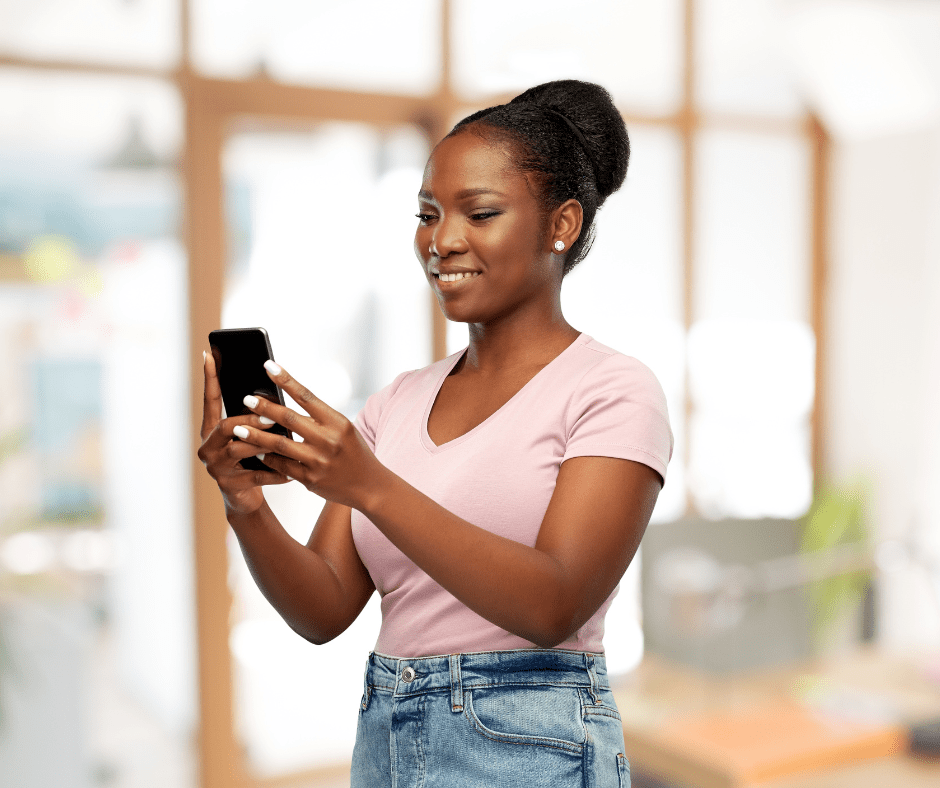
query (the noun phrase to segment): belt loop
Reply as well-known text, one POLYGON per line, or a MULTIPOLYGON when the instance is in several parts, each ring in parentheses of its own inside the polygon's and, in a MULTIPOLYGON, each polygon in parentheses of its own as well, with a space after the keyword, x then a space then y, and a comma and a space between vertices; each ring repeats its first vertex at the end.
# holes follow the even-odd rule
POLYGON ((366 664, 364 676, 364 689, 361 704, 361 708, 363 711, 367 710, 369 704, 371 692, 369 682, 369 675, 374 659, 374 652, 370 652, 366 664))
POLYGON ((589 691, 595 705, 599 704, 598 679, 595 664, 595 659, 593 654, 585 652, 586 667, 589 675, 590 681, 589 691))
POLYGON ((451 685, 451 690, 452 712, 463 712, 463 697, 462 680, 460 664, 460 654, 453 654, 449 656, 449 662, 451 685))

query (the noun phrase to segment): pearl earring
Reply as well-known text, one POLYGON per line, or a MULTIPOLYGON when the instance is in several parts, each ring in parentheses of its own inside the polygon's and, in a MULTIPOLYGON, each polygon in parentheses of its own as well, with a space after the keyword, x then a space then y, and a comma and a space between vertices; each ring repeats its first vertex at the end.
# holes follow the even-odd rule
POLYGON ((563 241, 559 240, 554 243, 554 248, 556 252, 561 252, 565 250, 565 245, 563 241))

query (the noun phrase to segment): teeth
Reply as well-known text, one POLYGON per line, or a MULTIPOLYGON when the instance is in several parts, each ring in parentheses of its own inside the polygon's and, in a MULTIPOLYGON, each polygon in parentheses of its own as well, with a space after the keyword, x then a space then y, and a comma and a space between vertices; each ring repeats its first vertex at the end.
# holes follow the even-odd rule
POLYGON ((462 273, 444 274, 439 274, 439 281, 452 282, 467 278, 472 278, 480 274, 477 272, 460 272, 462 273))

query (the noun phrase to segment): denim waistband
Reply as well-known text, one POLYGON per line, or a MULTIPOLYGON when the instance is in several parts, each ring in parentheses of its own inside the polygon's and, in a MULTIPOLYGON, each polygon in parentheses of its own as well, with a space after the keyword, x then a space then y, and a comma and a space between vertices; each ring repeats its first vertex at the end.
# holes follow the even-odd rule
POLYGON ((504 651, 476 652, 413 658, 398 658, 371 651, 365 672, 363 708, 367 708, 372 691, 377 689, 392 693, 397 697, 406 697, 431 692, 450 691, 453 711, 463 709, 463 690, 472 688, 528 684, 585 687, 597 703, 597 691, 610 689, 604 654, 553 649, 521 649, 504 651))

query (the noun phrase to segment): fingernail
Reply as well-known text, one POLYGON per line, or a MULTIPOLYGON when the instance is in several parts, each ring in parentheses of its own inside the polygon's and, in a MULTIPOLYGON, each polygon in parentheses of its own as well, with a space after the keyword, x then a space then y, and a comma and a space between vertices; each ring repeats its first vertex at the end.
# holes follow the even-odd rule
POLYGON ((260 423, 264 426, 270 426, 276 423, 274 420, 263 416, 259 416, 260 423))
POLYGON ((260 453, 255 455, 256 458, 263 462, 265 457, 265 455, 264 453, 260 453))
POLYGON ((273 360, 269 360, 264 363, 264 367, 273 375, 277 375, 281 374, 282 370, 280 366, 276 364, 273 360))
POLYGON ((257 407, 259 402, 258 398, 252 395, 245 395, 243 402, 248 408, 253 409, 257 407))
POLYGON ((234 428, 233 431, 234 434, 241 439, 246 440, 249 436, 249 431, 246 427, 239 425, 234 428))
POLYGON ((207 354, 205 350, 202 352, 203 358, 204 365, 206 362, 207 354))
POLYGON ((293 481, 295 480, 294 477, 286 476, 287 479, 291 481, 293 481))

